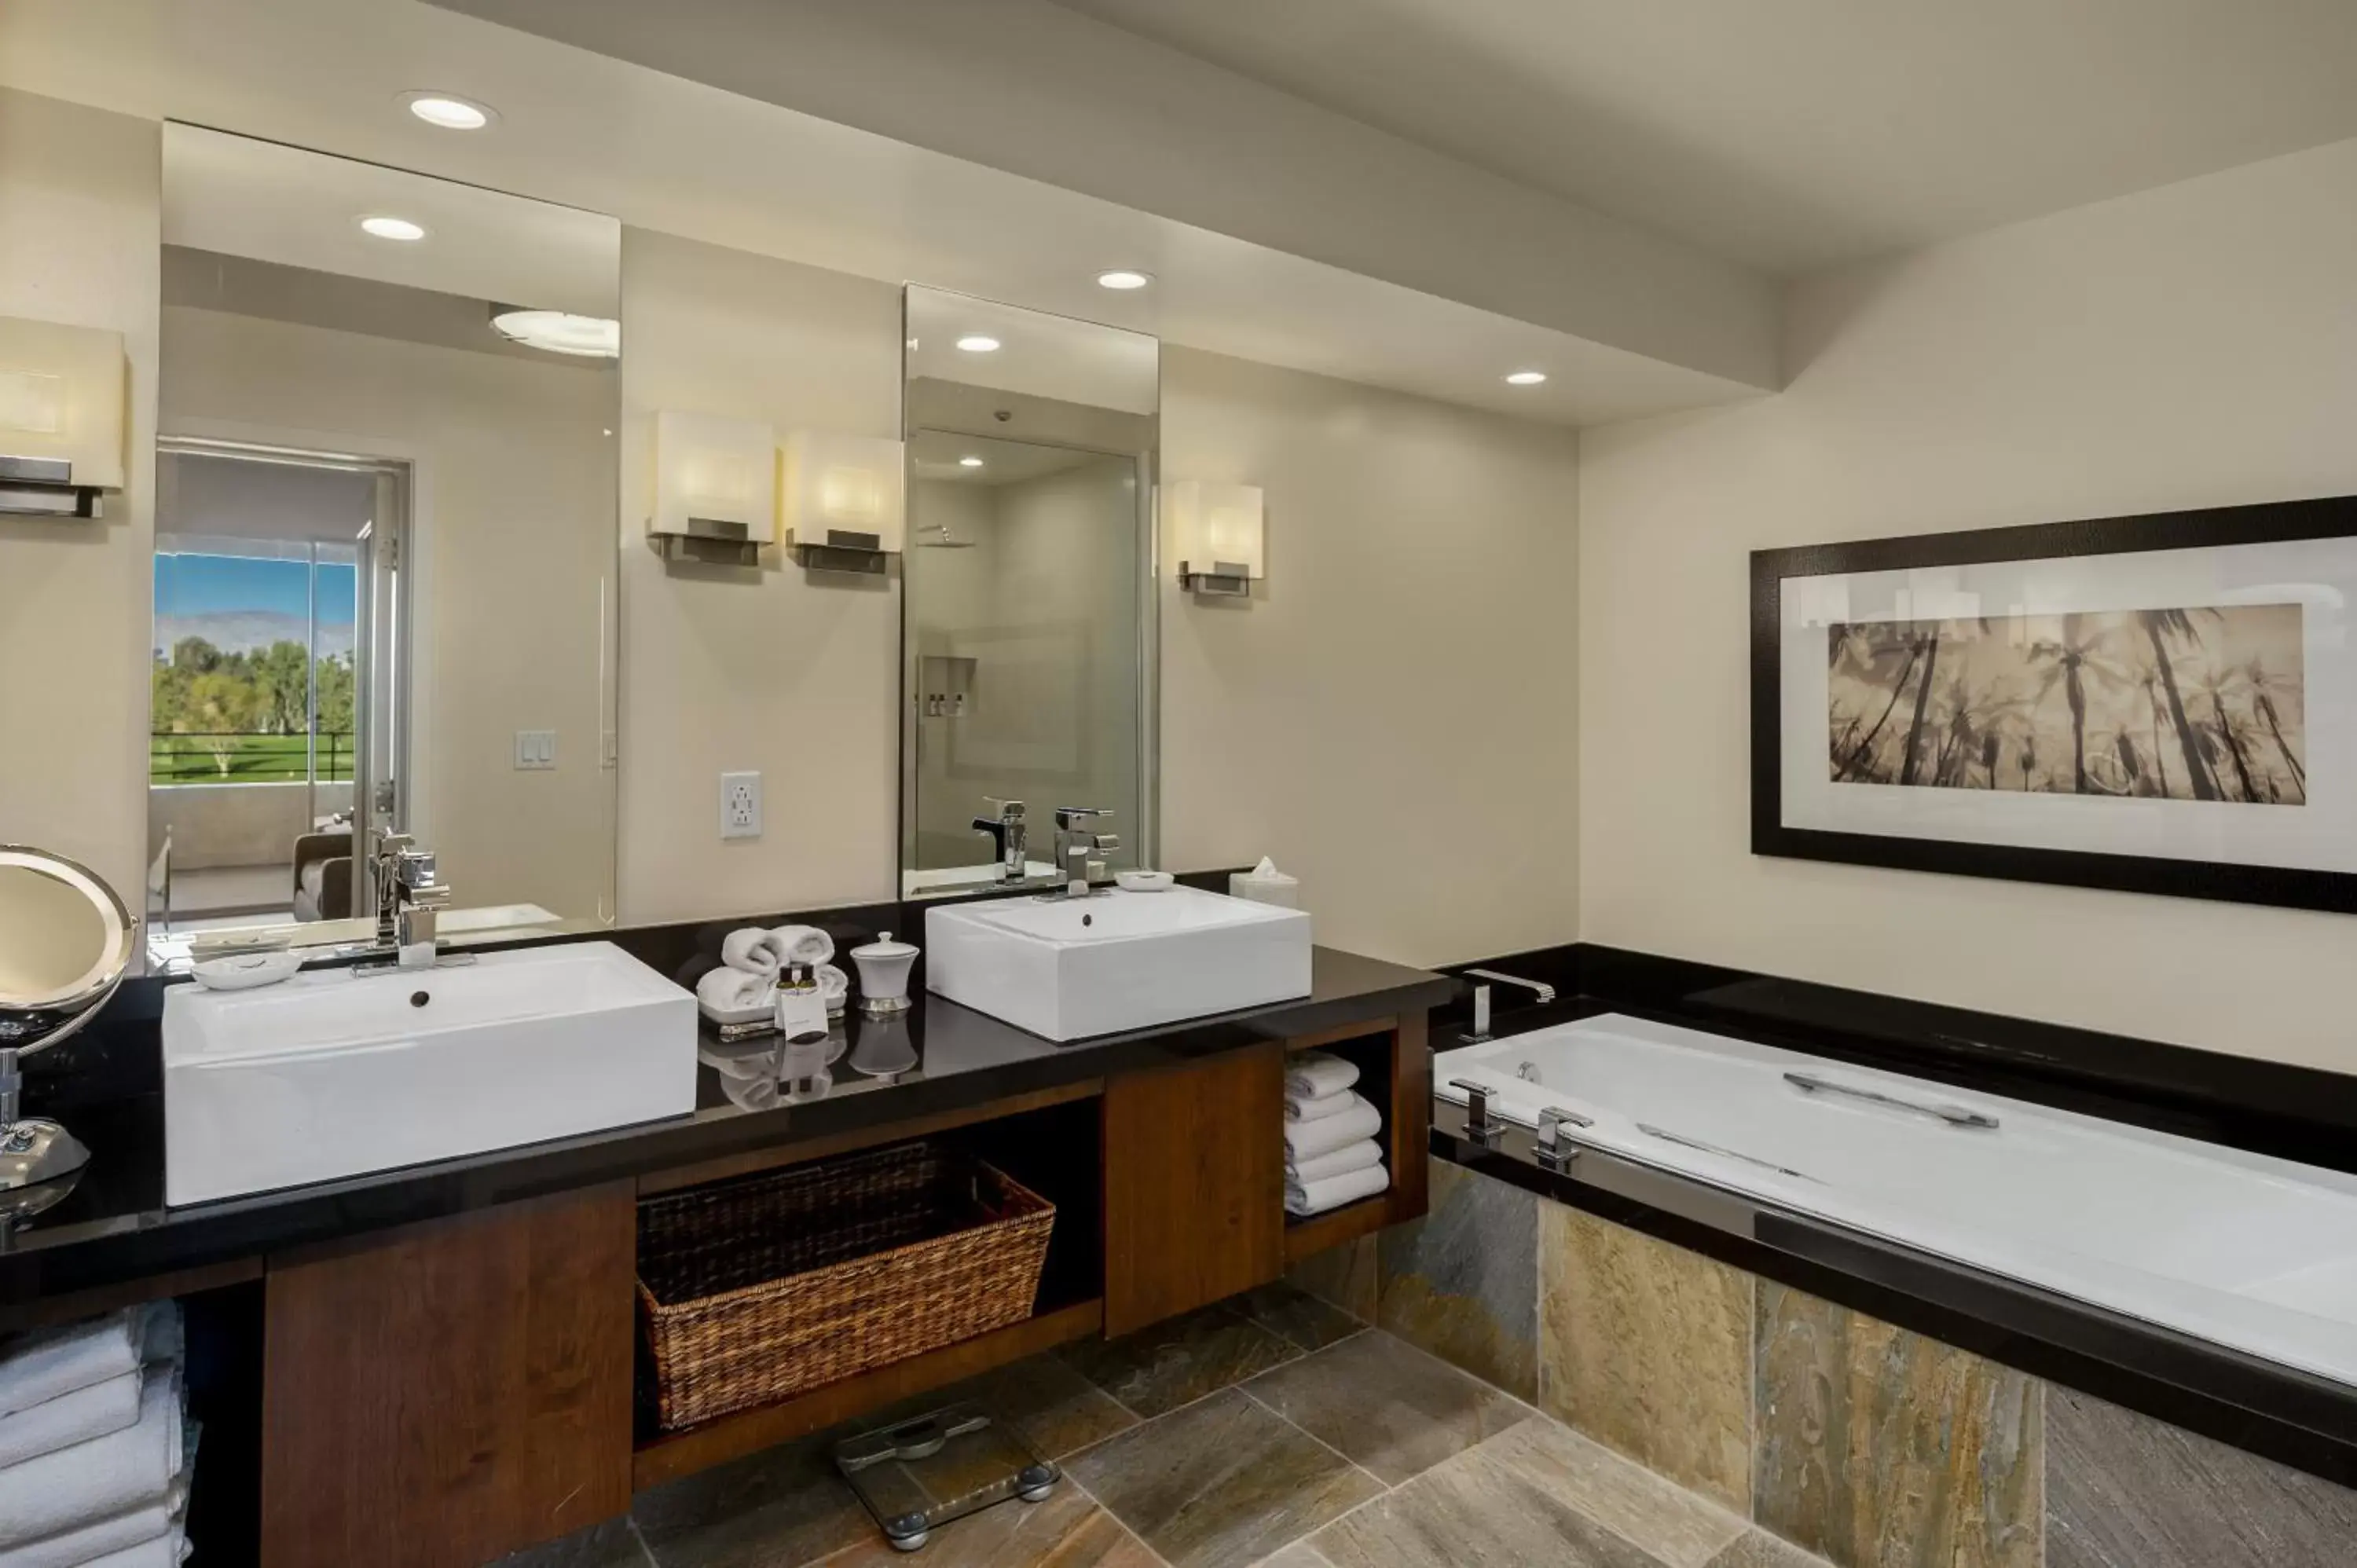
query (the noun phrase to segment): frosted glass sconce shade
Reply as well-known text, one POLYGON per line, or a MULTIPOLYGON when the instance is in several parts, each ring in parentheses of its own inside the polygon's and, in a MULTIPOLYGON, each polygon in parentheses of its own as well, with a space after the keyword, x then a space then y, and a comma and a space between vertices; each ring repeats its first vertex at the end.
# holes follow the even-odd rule
POLYGON ((101 491, 121 489, 124 481, 125 355, 123 336, 113 331, 0 317, 0 510, 91 517, 98 515, 101 491))
POLYGON ((793 431, 786 438, 783 468, 783 502, 787 543, 803 566, 816 570, 882 573, 886 556, 903 551, 905 532, 904 447, 899 440, 812 431, 793 431))
POLYGON ((1259 487, 1181 480, 1170 485, 1168 500, 1172 550, 1181 586, 1199 595, 1212 596, 1248 596, 1253 580, 1265 576, 1265 495, 1259 487))
POLYGON ((773 430, 764 424, 710 415, 665 411, 657 413, 654 450, 655 498, 648 526, 651 539, 668 558, 739 564, 758 564, 759 545, 773 541, 776 535, 778 459, 773 430))

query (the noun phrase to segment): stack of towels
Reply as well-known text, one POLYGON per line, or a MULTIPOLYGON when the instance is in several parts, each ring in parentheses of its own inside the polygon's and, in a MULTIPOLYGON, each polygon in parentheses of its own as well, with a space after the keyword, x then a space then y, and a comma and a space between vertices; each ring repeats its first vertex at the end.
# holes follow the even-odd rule
POLYGON ((848 974, 834 962, 834 943, 826 931, 812 926, 791 925, 771 929, 749 927, 729 932, 722 943, 720 965, 700 977, 695 986, 700 1004, 706 1015, 721 1026, 758 1026, 773 1004, 778 978, 787 962, 812 964, 831 1014, 844 1011, 849 990, 848 974))
POLYGON ((1387 1191, 1390 1178, 1377 1138, 1383 1122, 1375 1107, 1353 1090, 1360 1069, 1349 1060, 1322 1053, 1306 1052, 1290 1058, 1286 1075, 1285 1130, 1287 1212, 1297 1217, 1315 1215, 1387 1191))
POLYGON ((176 1568, 188 1552, 183 1524, 188 1475, 195 1450, 195 1426, 183 1418, 181 1326, 178 1305, 167 1302, 0 1344, 0 1568, 176 1568))

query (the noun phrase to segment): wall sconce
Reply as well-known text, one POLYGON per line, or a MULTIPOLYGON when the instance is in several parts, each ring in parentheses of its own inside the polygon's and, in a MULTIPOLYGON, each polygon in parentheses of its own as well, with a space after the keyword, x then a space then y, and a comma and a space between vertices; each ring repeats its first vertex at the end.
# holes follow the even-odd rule
POLYGON ((122 489, 124 480, 125 355, 123 336, 113 331, 0 317, 0 512, 83 518, 102 516, 102 491, 122 489))
POLYGON ((1258 487, 1209 483, 1191 479, 1173 482, 1168 491, 1172 542, 1180 587, 1202 596, 1248 597, 1253 580, 1265 576, 1264 491, 1258 487))
POLYGON ((758 565, 760 546, 775 539, 778 489, 778 457, 773 428, 761 423, 664 410, 655 415, 653 510, 647 521, 650 542, 666 560, 745 566, 758 565))
POLYGON ((905 524, 905 453, 899 440, 796 430, 787 435, 783 459, 783 502, 787 545, 799 564, 810 571, 884 574, 888 556, 903 551, 905 524))

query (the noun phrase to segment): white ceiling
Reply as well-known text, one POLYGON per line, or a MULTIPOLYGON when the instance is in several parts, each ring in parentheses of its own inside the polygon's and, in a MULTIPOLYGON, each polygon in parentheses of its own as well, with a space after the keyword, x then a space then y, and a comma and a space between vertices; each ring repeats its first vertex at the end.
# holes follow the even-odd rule
POLYGON ((1556 424, 1590 424, 1757 395, 1757 388, 945 155, 410 0, 0 0, 0 84, 152 118, 179 119, 614 215, 623 222, 894 283, 906 279, 1156 335, 1168 341, 1556 424), (401 94, 431 86, 493 103, 503 117, 485 133, 457 134, 420 125, 401 108, 401 94), (1155 273, 1153 289, 1123 295, 1095 286, 1096 273, 1119 265, 1155 273), (1526 364, 1547 369, 1551 382, 1529 391, 1502 385, 1502 371, 1526 364))
POLYGON ((919 479, 991 488, 1011 485, 1070 470, 1088 463, 1126 461, 1089 451, 922 429, 909 435, 909 451, 912 469, 919 479), (959 460, 969 456, 983 457, 983 466, 969 468, 959 460))
POLYGON ((2357 0, 1055 0, 1067 9, 1103 20, 1493 172, 1686 239, 1730 258, 1788 274, 1935 241, 2357 135, 2357 0))
POLYGON ((610 217, 244 136, 175 124, 165 128, 163 240, 171 244, 501 304, 609 317, 619 313, 620 226, 610 217), (359 227, 363 216, 402 217, 427 229, 423 241, 397 242, 371 236, 359 227))
POLYGON ((1157 341, 1151 336, 930 288, 910 289, 907 301, 908 374, 1143 415, 1155 413, 1158 406, 1159 371, 1157 341), (1000 343, 996 350, 978 352, 958 349, 959 338, 985 336, 1000 343))

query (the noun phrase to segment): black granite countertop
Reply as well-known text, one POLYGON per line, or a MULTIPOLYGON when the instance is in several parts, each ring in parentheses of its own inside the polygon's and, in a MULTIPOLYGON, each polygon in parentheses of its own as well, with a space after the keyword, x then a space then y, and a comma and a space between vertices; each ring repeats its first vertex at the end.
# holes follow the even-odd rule
POLYGON ((149 1276, 228 1263, 363 1232, 938 1113, 1036 1090, 1437 1006, 1448 1001, 1453 983, 1436 974, 1321 947, 1315 950, 1312 992, 1308 997, 1151 1029, 1058 1044, 941 998, 920 994, 909 1014, 879 1021, 851 1011, 823 1047, 780 1047, 775 1039, 724 1045, 707 1028, 699 1044, 698 1109, 689 1115, 339 1181, 175 1208, 164 1205, 164 1104, 156 1091, 77 1107, 67 1120, 93 1154, 72 1193, 54 1208, 0 1234, 0 1327, 9 1309, 59 1294, 128 1283, 149 1276))

